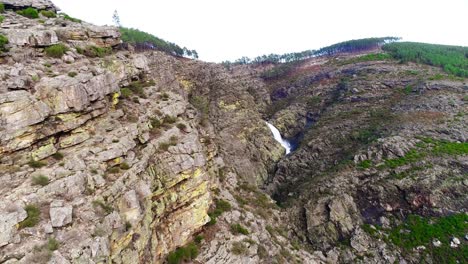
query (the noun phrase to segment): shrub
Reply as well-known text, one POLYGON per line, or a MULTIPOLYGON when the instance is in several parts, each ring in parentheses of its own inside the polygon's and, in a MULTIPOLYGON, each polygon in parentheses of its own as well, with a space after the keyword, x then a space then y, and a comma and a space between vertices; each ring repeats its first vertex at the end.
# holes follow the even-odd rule
POLYGON ((119 173, 120 172, 120 168, 118 167, 112 167, 108 169, 107 172, 113 174, 119 173))
POLYGON ((128 88, 124 88, 126 87, 122 88, 121 89, 121 97, 124 98, 128 98, 132 95, 132 91, 128 88))
POLYGON ((0 23, 2 23, 4 21, 5 17, 0 15, 0 23))
POLYGON ((25 17, 33 19, 39 18, 39 13, 36 8, 29 7, 26 9, 17 11, 17 13, 25 17))
POLYGON ((246 228, 239 224, 232 224, 231 227, 231 232, 235 235, 239 234, 248 235, 249 233, 249 232, 246 228))
POLYGON ((3 3, 0 3, 0 13, 4 13, 5 11, 5 7, 3 3))
POLYGON ((156 118, 153 118, 150 120, 152 128, 155 129, 160 128, 161 126, 161 122, 160 120, 156 118))
POLYGON ((73 21, 71 22, 81 23, 82 21, 80 19, 74 18, 64 13, 63 14, 63 18, 66 20, 73 21))
POLYGON ((204 239, 205 238, 201 235, 197 235, 194 240, 196 242, 194 243, 200 244, 204 239))
POLYGON ((100 58, 104 57, 112 52, 112 50, 111 48, 103 47, 91 46, 87 46, 84 50, 84 55, 88 56, 89 57, 100 57, 100 58))
POLYGON ((28 227, 33 227, 39 223, 40 219, 40 211, 38 207, 34 205, 30 204, 31 205, 28 205, 24 208, 27 214, 27 218, 18 224, 19 228, 20 229, 28 227))
POLYGON ((168 101, 169 97, 169 94, 165 93, 164 92, 161 96, 161 99, 164 101, 168 101))
POLYGON ((130 166, 126 163, 125 162, 120 164, 120 169, 125 170, 131 169, 130 168, 130 166))
POLYGON ((98 200, 96 200, 92 202, 92 204, 95 208, 99 208, 103 210, 106 214, 109 214, 113 212, 114 210, 112 206, 108 205, 102 201, 98 200))
POLYGON ((186 247, 181 247, 170 253, 169 254, 167 258, 167 262, 170 264, 178 264, 183 262, 187 262, 196 258, 198 254, 198 248, 196 244, 192 242, 185 246, 186 247))
POLYGON ((73 78, 77 76, 77 73, 72 71, 73 72, 69 72, 68 75, 69 77, 73 78))
POLYGON ((45 48, 45 52, 47 56, 55 58, 61 58, 65 53, 69 49, 63 44, 56 44, 45 48))
POLYGON ((234 242, 231 249, 231 252, 236 255, 241 255, 247 253, 247 247, 241 242, 234 242))
POLYGON ((37 175, 39 176, 34 176, 32 179, 32 184, 35 185, 45 186, 49 184, 49 178, 47 176, 41 175, 37 175))
POLYGON ((39 168, 43 167, 47 165, 47 163, 40 161, 30 160, 28 163, 29 166, 33 168, 39 168))
POLYGON ((61 152, 57 152, 53 154, 52 157, 57 160, 61 160, 65 157, 64 156, 61 152))
POLYGON ((132 228, 132 224, 131 223, 127 221, 126 223, 125 221, 125 230, 126 232, 130 230, 132 228))
POLYGON ((172 124, 176 122, 177 121, 177 117, 173 117, 166 115, 163 120, 164 123, 172 124))
POLYGON ((0 34, 0 52, 3 51, 7 50, 5 49, 5 45, 9 43, 9 41, 7 37, 3 35, 0 34))
POLYGON ((42 15, 48 18, 55 18, 56 16, 55 12, 47 10, 43 10, 39 13, 42 15))
POLYGON ((54 238, 49 238, 47 245, 48 250, 53 251, 57 250, 58 249, 60 245, 59 241, 58 241, 54 238))
POLYGON ((34 75, 30 78, 32 78, 32 81, 37 82, 41 79, 40 78, 38 75, 34 75))
POLYGON ((177 128, 183 131, 188 127, 186 125, 182 123, 179 123, 175 126, 177 126, 177 128))
POLYGON ((369 160, 365 160, 361 162, 358 165, 359 168, 366 169, 371 167, 372 166, 372 162, 369 160))
POLYGON ((165 151, 169 150, 167 149, 172 145, 166 142, 162 142, 160 143, 159 144, 159 149, 165 151))
POLYGON ((169 140, 170 140, 170 144, 173 145, 177 145, 178 139, 178 137, 176 136, 171 136, 169 140))
POLYGON ((215 203, 215 209, 211 212, 208 213, 211 219, 208 225, 212 225, 216 224, 217 220, 216 219, 223 213, 227 211, 230 211, 232 207, 229 202, 228 202, 224 200, 216 200, 215 203))

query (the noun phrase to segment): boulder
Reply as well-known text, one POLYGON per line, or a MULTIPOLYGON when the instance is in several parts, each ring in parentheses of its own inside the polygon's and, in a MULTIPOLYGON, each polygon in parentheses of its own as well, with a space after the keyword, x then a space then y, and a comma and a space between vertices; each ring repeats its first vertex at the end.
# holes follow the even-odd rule
POLYGON ((10 212, 1 212, 0 215, 0 247, 4 246, 10 243, 14 237, 15 232, 16 228, 16 224, 17 224, 25 219, 26 219, 27 215, 26 211, 22 208, 21 207, 17 207, 14 211, 10 212))
POLYGON ((50 209, 50 213, 51 223, 53 227, 62 227, 72 222, 72 215, 73 209, 72 205, 67 205, 63 202, 65 201, 58 200, 51 202, 50 209))
POLYGON ((18 46, 46 47, 47 46, 53 45, 58 43, 58 38, 56 33, 52 30, 47 30, 36 28, 31 28, 29 29, 4 29, 3 34, 7 36, 10 44, 18 46))
POLYGON ((3 4, 4 3, 7 8, 22 9, 29 7, 31 7, 42 10, 47 9, 45 10, 59 11, 60 9, 53 4, 52 1, 48 0, 2 0, 3 4))

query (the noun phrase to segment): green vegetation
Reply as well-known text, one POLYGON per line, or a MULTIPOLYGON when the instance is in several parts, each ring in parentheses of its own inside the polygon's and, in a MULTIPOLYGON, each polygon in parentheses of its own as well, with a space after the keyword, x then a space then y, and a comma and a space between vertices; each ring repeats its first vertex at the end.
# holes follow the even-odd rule
POLYGON ((53 154, 52 157, 56 160, 62 160, 64 157, 63 153, 59 152, 57 152, 53 154))
POLYGON ((435 263, 462 263, 466 262, 468 255, 468 244, 462 243, 459 248, 450 248, 450 242, 452 237, 463 238, 468 230, 468 215, 465 213, 458 214, 436 218, 425 218, 415 215, 410 215, 404 223, 390 230, 388 238, 392 243, 408 251, 418 246, 425 245, 427 251, 433 259, 435 263), (440 247, 436 247, 431 244, 434 239, 438 239, 442 243, 440 247))
POLYGON ((233 242, 231 250, 232 253, 236 255, 241 255, 247 253, 247 248, 242 242, 236 241, 237 242, 233 242))
POLYGON ((126 170, 130 169, 130 167, 128 163, 124 162, 122 163, 121 163, 119 167, 121 168, 119 169, 126 170))
POLYGON ((123 98, 127 98, 131 96, 133 94, 135 94, 142 98, 147 98, 146 93, 145 95, 144 88, 146 88, 152 86, 155 84, 154 80, 145 81, 141 80, 137 81, 135 81, 131 83, 127 86, 121 88, 121 94, 123 98))
POLYGON ((107 172, 111 174, 115 174, 120 172, 120 168, 118 167, 112 167, 108 169, 107 172))
POLYGON ((64 19, 67 20, 78 23, 81 23, 82 21, 80 19, 74 18, 64 13, 61 14, 64 19))
POLYGON ((162 51, 172 55, 179 56, 187 56, 195 58, 198 58, 198 53, 194 50, 189 50, 186 48, 182 48, 176 44, 168 42, 155 36, 137 29, 130 28, 120 27, 120 31, 122 35, 121 38, 124 43, 134 44, 137 49, 153 49, 162 51))
POLYGON ((73 78, 77 76, 78 74, 77 73, 72 71, 73 72, 69 72, 68 75, 69 77, 73 78))
POLYGON ((37 206, 30 204, 24 208, 27 214, 27 218, 18 224, 19 229, 30 227, 34 227, 35 226, 39 223, 40 219, 40 214, 41 214, 39 209, 37 206))
POLYGON ((232 207, 231 207, 230 203, 224 200, 220 199, 221 200, 215 200, 215 209, 211 212, 208 213, 211 219, 208 225, 212 225, 216 224, 216 219, 222 214, 227 211, 230 211, 232 207))
POLYGON ((209 112, 209 102, 207 98, 203 96, 197 96, 189 96, 189 102, 200 112, 201 116, 201 122, 202 124, 206 122, 208 118, 209 112))
POLYGON ((32 178, 32 184, 35 185, 45 186, 49 184, 49 178, 47 176, 41 175, 37 175, 32 178))
POLYGON ((362 169, 366 169, 372 167, 372 161, 368 160, 365 160, 361 162, 358 165, 358 167, 362 169))
POLYGON ((393 169, 408 164, 413 163, 420 160, 421 159, 425 156, 424 153, 419 152, 416 150, 411 150, 403 156, 398 158, 386 160, 385 163, 386 166, 393 169))
POLYGON ((168 101, 169 97, 169 94, 165 93, 164 92, 161 96, 161 99, 164 101, 168 101))
POLYGON ((23 10, 16 11, 16 13, 25 17, 33 19, 39 18, 39 13, 37 9, 30 7, 27 8, 23 10))
POLYGON ((461 143, 444 141, 441 141, 437 142, 432 150, 433 153, 437 155, 441 155, 445 154, 450 155, 467 155, 468 153, 468 143, 466 142, 461 143))
POLYGON ((0 16, 0 23, 2 23, 4 21, 5 17, 1 15, 0 16))
POLYGON ((120 89, 121 94, 121 98, 129 98, 133 93, 131 89, 125 87, 120 89))
POLYGON ((69 49, 63 44, 56 44, 45 48, 45 52, 47 56, 55 58, 61 58, 65 53, 69 49))
POLYGON ((185 246, 186 247, 181 247, 175 250, 175 251, 168 254, 167 261, 170 264, 176 264, 188 262, 196 258, 198 254, 198 248, 196 244, 192 242, 185 246))
POLYGON ((0 13, 4 13, 5 11, 5 7, 3 3, 0 3, 0 13))
POLYGON ((324 55, 328 55, 328 56, 344 52, 355 52, 368 50, 376 48, 388 42, 395 41, 400 38, 394 37, 383 37, 381 38, 369 38, 354 40, 345 41, 322 48, 315 52, 315 54, 320 56, 324 55))
POLYGON ((338 63, 339 65, 343 65, 355 63, 373 61, 381 61, 388 60, 393 58, 390 54, 384 53, 371 53, 373 54, 368 54, 364 55, 354 58, 343 61, 338 63))
POLYGON ((56 13, 52 11, 47 10, 43 10, 39 13, 42 15, 48 18, 54 18, 56 17, 56 13))
POLYGON ((239 234, 248 235, 249 233, 249 232, 246 228, 239 224, 232 224, 231 227, 231 232, 235 235, 239 234))
POLYGON ((429 65, 442 67, 447 73, 462 77, 468 77, 468 61, 467 57, 468 51, 468 47, 454 46, 441 45, 407 42, 400 42, 383 45, 383 49, 391 54, 395 58, 400 60, 403 62, 414 62, 427 64, 429 65))
POLYGON ((36 161, 31 159, 28 163, 29 166, 33 168, 40 168, 46 166, 47 164, 46 162, 38 161, 36 161))
POLYGON ((54 238, 49 238, 47 245, 48 250, 53 251, 57 250, 58 249, 60 245, 59 241, 58 241, 54 238))
POLYGON ((34 255, 34 259, 35 263, 46 263, 51 259, 53 250, 54 251, 59 249, 60 243, 54 238, 52 237, 48 239, 47 243, 45 243, 39 246, 35 246, 34 249, 35 254, 34 255))
POLYGON ((7 37, 1 34, 0 35, 0 53, 4 51, 6 51, 5 45, 9 43, 9 41, 7 37))
POLYGON ((112 206, 108 205, 104 202, 100 200, 94 200, 92 203, 93 207, 95 208, 99 208, 103 210, 106 214, 109 214, 113 212, 114 210, 112 206))
POLYGON ((186 130, 187 126, 183 123, 179 123, 175 126, 180 130, 182 131, 186 130))
POLYGON ((177 117, 174 117, 166 115, 163 119, 163 123, 173 124, 177 121, 177 117))
MULTIPOLYGON (((260 64, 271 64, 296 62, 316 56, 322 56, 326 55, 328 56, 345 52, 356 52, 370 50, 381 46, 386 43, 398 40, 400 38, 392 37, 384 37, 380 38, 370 38, 346 41, 322 48, 318 50, 308 50, 300 52, 283 54, 283 55, 274 54, 259 56, 253 59, 247 57, 243 57, 235 61, 234 63, 227 61, 221 62, 225 67, 229 69, 231 65, 260 64)), ((387 55, 384 54, 380 55, 373 55, 361 58, 363 61, 388 59, 387 55)), ((274 72, 270 72, 264 77, 267 77, 274 74, 274 72)), ((279 72, 281 69, 277 69, 279 72)))
POLYGON ((77 53, 78 51, 79 53, 92 58, 98 57, 102 58, 112 53, 112 48, 108 47, 100 47, 91 45, 89 46, 88 46, 83 49, 77 49, 77 53))
POLYGON ((204 239, 205 238, 201 235, 197 235, 194 239, 195 243, 200 244, 204 239))
POLYGON ((292 62, 287 62, 289 63, 284 63, 277 65, 274 67, 261 73, 260 77, 264 79, 265 80, 276 80, 284 77, 291 73, 297 64, 298 63, 292 62))

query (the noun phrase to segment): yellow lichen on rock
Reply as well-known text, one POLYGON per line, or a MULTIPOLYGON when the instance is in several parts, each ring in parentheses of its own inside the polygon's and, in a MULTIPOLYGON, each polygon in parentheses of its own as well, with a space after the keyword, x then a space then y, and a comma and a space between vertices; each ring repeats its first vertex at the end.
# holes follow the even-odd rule
POLYGON ((119 102, 120 93, 119 92, 115 92, 112 97, 112 104, 114 108, 119 102))
POLYGON ((219 107, 224 110, 229 111, 233 111, 238 109, 241 105, 239 101, 237 101, 233 104, 226 104, 222 99, 218 104, 219 107))
POLYGON ((179 81, 180 85, 185 89, 183 90, 190 91, 191 91, 192 87, 193 89, 194 84, 190 81, 183 79, 179 81))

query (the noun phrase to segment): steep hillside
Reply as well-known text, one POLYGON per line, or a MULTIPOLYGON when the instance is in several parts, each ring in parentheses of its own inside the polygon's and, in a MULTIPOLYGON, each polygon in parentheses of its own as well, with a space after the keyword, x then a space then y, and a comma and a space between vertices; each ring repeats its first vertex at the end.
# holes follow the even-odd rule
MULTIPOLYGON (((426 65, 427 61, 412 59, 401 61, 398 44, 386 53, 372 43, 372 50, 358 48, 358 52, 310 58, 312 53, 290 54, 288 63, 273 61, 244 65, 214 64, 174 56, 133 44, 121 45, 120 30, 113 27, 98 27, 57 12, 57 8, 48 0, 4 1, 5 12, 0 17, 0 201, 0 263, 391 263, 462 263, 467 261, 467 116, 467 80, 444 72, 440 64, 426 65), (294 146, 289 156, 274 139, 265 121, 273 123, 294 146)), ((457 50, 454 68, 464 69, 466 62, 457 50)))
POLYGON ((295 223, 295 232, 311 250, 321 250, 333 262, 392 263, 403 259, 416 263, 422 260, 437 263, 465 262, 467 245, 464 236, 468 230, 466 210, 467 201, 467 107, 466 103, 468 86, 465 79, 447 75, 438 68, 410 63, 403 64, 386 56, 369 55, 336 57, 323 62, 312 60, 303 63, 290 70, 289 74, 268 83, 274 103, 265 113, 286 136, 295 137, 299 148, 278 163, 276 172, 268 179, 267 188, 288 214, 288 220, 295 223), (431 224, 418 224, 412 231, 413 217, 424 223, 446 221, 448 229, 440 233, 431 231, 431 224), (460 246, 450 247, 453 237, 463 240, 460 246), (442 241, 441 246, 434 246, 433 241, 442 241))

